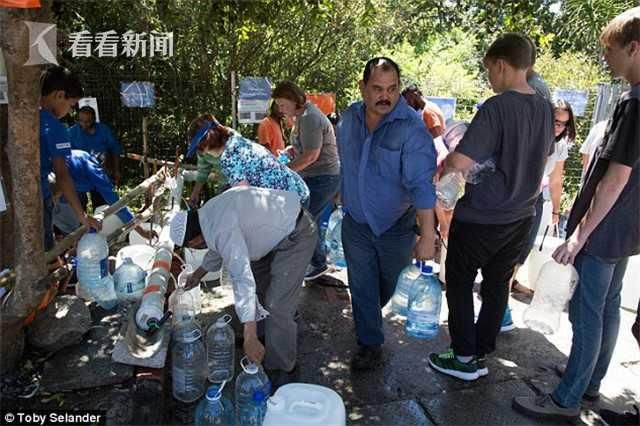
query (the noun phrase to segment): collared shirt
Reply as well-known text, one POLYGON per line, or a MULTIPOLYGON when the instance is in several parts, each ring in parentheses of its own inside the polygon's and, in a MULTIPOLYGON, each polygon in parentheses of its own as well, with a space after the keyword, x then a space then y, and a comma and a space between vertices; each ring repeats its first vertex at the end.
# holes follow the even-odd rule
POLYGON ((218 271, 223 263, 230 273, 233 286, 236 313, 242 323, 259 319, 255 280, 249 263, 265 256, 293 231, 301 208, 300 199, 295 192, 253 187, 239 186, 230 189, 208 201, 199 211, 199 218, 202 234, 209 249, 203 260, 202 267, 208 271, 218 271))
POLYGON ((300 175, 285 165, 279 162, 266 148, 243 137, 238 133, 234 132, 227 142, 220 158, 221 169, 231 186, 235 185, 243 181, 247 181, 252 186, 297 192, 303 203, 309 198, 310 194, 308 187, 300 175))
POLYGON ((48 175, 53 171, 53 159, 67 156, 70 152, 71 146, 67 130, 64 126, 51 112, 44 108, 41 108, 39 113, 40 117, 40 168, 41 190, 43 197, 45 200, 51 196, 51 192, 49 188, 48 175))
MULTIPOLYGON (((119 198, 114 189, 112 181, 94 157, 85 151, 73 149, 65 159, 68 170, 73 181, 77 192, 87 192, 94 191, 98 192, 109 205, 113 204, 119 200, 119 198)), ((132 213, 126 207, 121 209, 116 213, 123 223, 127 223, 133 219, 132 213)))
POLYGON ((393 225, 406 211, 412 205, 418 209, 429 209, 434 207, 436 199, 434 186, 432 181, 436 168, 436 154, 433 141, 424 124, 405 100, 401 97, 393 110, 384 117, 372 133, 367 129, 365 117, 365 105, 361 102, 354 103, 343 114, 337 128, 342 177, 342 202, 348 213, 356 222, 369 225, 375 235, 381 235, 393 225))
POLYGON ((104 161, 105 154, 109 152, 117 156, 123 153, 122 146, 115 139, 111 130, 107 125, 99 122, 95 124, 95 132, 92 134, 86 133, 78 123, 69 129, 69 133, 71 140, 72 148, 82 150, 88 152, 100 161, 104 161))

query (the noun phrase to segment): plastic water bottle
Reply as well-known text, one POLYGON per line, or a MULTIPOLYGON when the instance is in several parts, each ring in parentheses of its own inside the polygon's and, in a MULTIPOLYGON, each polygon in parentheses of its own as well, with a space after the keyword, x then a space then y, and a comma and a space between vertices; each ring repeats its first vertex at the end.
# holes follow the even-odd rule
POLYGON ((411 287, 409 294, 407 312, 407 319, 405 328, 408 335, 421 339, 430 339, 437 336, 439 328, 439 321, 442 295, 440 283, 434 276, 432 266, 423 264, 421 266, 421 273, 419 277, 415 279, 414 283, 411 287))
POLYGON ((218 383, 232 380, 234 375, 235 351, 235 334, 233 329, 230 324, 232 317, 228 314, 219 318, 208 328, 206 338, 207 354, 208 376, 209 381, 213 383, 218 383))
POLYGON ((535 290, 533 298, 528 308, 524 311, 523 320, 527 327, 544 334, 553 334, 560 326, 561 315, 572 296, 579 281, 579 276, 575 268, 571 264, 563 265, 552 260, 545 263, 542 267, 535 286, 535 290))
POLYGON ((391 300, 391 309, 395 314, 407 317, 407 309, 409 292, 415 280, 421 275, 421 271, 420 267, 421 263, 414 260, 412 263, 403 269, 398 277, 395 291, 391 300))
POLYGON ((231 286, 233 285, 230 274, 228 268, 223 265, 221 269, 220 276, 220 285, 223 286, 231 286))
MULTIPOLYGON (((195 314, 201 313, 202 300, 202 296, 201 292, 200 285, 197 285, 191 289, 187 290, 187 291, 191 296, 193 303, 195 314)), ((178 275, 177 284, 178 287, 185 287, 188 279, 193 272, 193 266, 189 264, 183 264, 181 268, 182 272, 178 275)))
POLYGON ((101 307, 107 310, 113 309, 117 304, 117 299, 112 278, 108 269, 108 260, 109 248, 105 238, 92 229, 80 239, 77 248, 77 273, 80 286, 84 287, 83 292, 90 295, 101 307))
POLYGON ((327 248, 329 260, 332 263, 336 266, 343 268, 347 266, 344 256, 344 252, 342 244, 342 235, 341 228, 344 215, 342 208, 338 206, 331 215, 328 222, 325 240, 325 244, 327 248))
POLYGON ((136 313, 135 320, 139 328, 146 331, 158 324, 159 324, 164 314, 165 295, 168 288, 172 256, 172 251, 165 247, 160 247, 156 253, 151 273, 147 275, 145 288, 140 305, 136 313))
POLYGON ((175 291, 170 294, 168 302, 169 309, 172 313, 172 323, 174 327, 183 322, 187 322, 195 320, 196 314, 195 302, 191 293, 182 286, 178 286, 175 291))
POLYGON ((465 180, 461 172, 454 172, 443 175, 436 185, 436 195, 442 206, 446 210, 453 210, 458 200, 464 195, 465 187, 465 180))
POLYGON ((195 426, 208 426, 212 425, 231 426, 235 426, 235 416, 233 404, 225 397, 221 395, 224 385, 213 385, 208 388, 204 398, 197 406, 195 414, 195 426))
POLYGON ((145 286, 145 282, 146 272, 133 262, 132 258, 126 257, 121 264, 116 270, 113 276, 116 294, 119 301, 130 302, 139 300, 142 296, 145 286))
POLYGON ((202 340, 202 332, 196 321, 180 322, 173 332, 172 363, 172 388, 174 398, 185 403, 190 403, 200 398, 204 394, 206 385, 206 354, 204 344, 202 340))
POLYGON ((244 357, 240 363, 243 370, 238 376, 236 380, 235 390, 236 420, 238 425, 249 426, 261 426, 267 409, 267 401, 271 392, 271 384, 268 378, 260 366, 250 362, 244 357))

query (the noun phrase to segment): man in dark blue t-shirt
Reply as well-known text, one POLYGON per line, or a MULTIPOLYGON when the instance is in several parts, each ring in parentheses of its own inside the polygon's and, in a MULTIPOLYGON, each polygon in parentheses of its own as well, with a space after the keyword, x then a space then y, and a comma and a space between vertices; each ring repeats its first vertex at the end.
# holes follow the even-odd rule
POLYGON ((41 190, 44 202, 43 209, 44 241, 45 251, 50 251, 54 244, 52 219, 53 201, 47 178, 49 174, 53 171, 60 186, 62 193, 69 202, 79 221, 85 226, 100 229, 102 223, 85 213, 79 200, 72 180, 66 166, 64 157, 70 153, 71 146, 67 130, 59 120, 67 114, 83 95, 83 91, 78 77, 65 68, 57 66, 45 70, 41 77, 40 120, 40 172, 41 190))

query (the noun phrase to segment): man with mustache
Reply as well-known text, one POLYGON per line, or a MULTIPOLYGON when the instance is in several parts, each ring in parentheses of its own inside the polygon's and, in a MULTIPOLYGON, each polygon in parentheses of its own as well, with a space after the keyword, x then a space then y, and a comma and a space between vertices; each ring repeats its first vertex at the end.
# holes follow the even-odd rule
POLYGON ((337 127, 337 139, 341 165, 342 183, 341 193, 345 214, 342 224, 342 239, 347 265, 354 320, 359 348, 352 360, 352 368, 356 370, 371 370, 380 364, 384 339, 381 310, 393 294, 399 273, 413 259, 432 260, 434 253, 434 207, 436 199, 432 179, 436 169, 436 155, 432 139, 421 120, 400 94, 400 69, 390 58, 378 57, 367 61, 359 87, 364 101, 352 104, 344 113, 337 127), (421 237, 416 241, 416 219, 419 223, 421 237))

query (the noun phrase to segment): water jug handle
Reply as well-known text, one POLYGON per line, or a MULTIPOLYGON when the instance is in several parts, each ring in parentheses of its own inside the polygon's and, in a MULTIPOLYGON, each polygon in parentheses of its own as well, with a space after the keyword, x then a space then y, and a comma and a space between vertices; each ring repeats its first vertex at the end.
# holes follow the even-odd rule
POLYGON ((225 324, 229 324, 232 320, 232 316, 228 314, 225 314, 222 318, 221 316, 221 320, 223 320, 225 324))
POLYGON ((289 408, 289 412, 294 412, 298 407, 315 410, 319 412, 323 410, 323 405, 321 402, 307 401, 303 401, 296 401, 291 404, 289 408))
POLYGON ((539 247, 539 251, 542 251, 543 249, 543 245, 549 230, 549 225, 547 225, 544 232, 542 240, 539 247))

